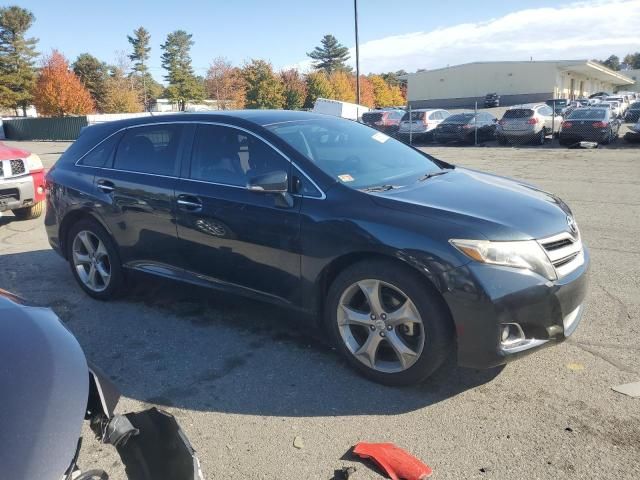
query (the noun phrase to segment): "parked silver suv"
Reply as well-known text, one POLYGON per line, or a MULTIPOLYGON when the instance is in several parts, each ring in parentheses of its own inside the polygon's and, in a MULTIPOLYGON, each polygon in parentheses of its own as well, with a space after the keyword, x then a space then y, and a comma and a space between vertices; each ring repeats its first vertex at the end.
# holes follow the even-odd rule
POLYGON ((529 104, 517 105, 509 108, 498 123, 496 131, 496 136, 499 143, 505 146, 508 142, 517 143, 523 143, 534 142, 540 144, 544 144, 546 137, 551 134, 555 134, 559 131, 562 120, 562 115, 554 115, 553 109, 544 103, 535 104, 529 104))
POLYGON ((406 112, 399 123, 398 137, 403 140, 407 140, 412 136, 414 140, 420 137, 423 138, 433 133, 436 127, 443 121, 451 115, 448 111, 441 109, 415 109, 410 112, 406 112))

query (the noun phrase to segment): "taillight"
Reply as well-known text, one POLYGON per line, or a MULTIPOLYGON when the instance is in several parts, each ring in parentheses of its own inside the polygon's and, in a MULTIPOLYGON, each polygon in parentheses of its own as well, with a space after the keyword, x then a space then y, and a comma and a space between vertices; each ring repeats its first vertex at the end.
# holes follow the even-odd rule
POLYGON ((608 122, 604 122, 600 121, 599 122, 595 122, 591 125, 595 128, 605 128, 609 126, 608 122))
POLYGON ((561 125, 561 126, 564 130, 566 128, 570 128, 574 125, 570 122, 563 122, 561 125))
POLYGON ((528 121, 527 123, 531 125, 534 125, 538 123, 538 119, 535 117, 528 119, 528 121))

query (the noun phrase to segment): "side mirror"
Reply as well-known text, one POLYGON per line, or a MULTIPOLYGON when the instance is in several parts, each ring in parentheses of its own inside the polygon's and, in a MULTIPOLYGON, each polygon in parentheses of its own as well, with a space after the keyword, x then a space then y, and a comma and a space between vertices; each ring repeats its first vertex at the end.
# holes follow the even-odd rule
POLYGON ((251 191, 267 193, 288 193, 288 176, 286 172, 282 171, 274 171, 251 178, 248 183, 247 188, 251 191))

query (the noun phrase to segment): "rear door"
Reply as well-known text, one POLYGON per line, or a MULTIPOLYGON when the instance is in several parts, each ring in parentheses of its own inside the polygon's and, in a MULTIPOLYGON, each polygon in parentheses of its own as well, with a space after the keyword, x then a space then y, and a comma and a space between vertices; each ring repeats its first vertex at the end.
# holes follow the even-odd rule
POLYGON ((122 262, 128 266, 157 270, 175 265, 177 240, 174 203, 174 191, 180 164, 179 160, 184 150, 186 125, 180 124, 159 124, 130 127, 123 134, 110 165, 99 169, 95 177, 96 194, 100 204, 98 211, 118 243, 122 262))
POLYGON ((250 191, 247 187, 249 179, 268 172, 285 171, 291 179, 291 163, 279 152, 264 141, 245 130, 226 125, 202 124, 197 126, 189 163, 176 187, 178 239, 180 243, 181 265, 187 272, 204 280, 233 288, 240 287, 290 302, 299 290, 300 260, 299 248, 300 222, 299 214, 301 197, 289 196, 290 204, 285 203, 281 194, 250 191))

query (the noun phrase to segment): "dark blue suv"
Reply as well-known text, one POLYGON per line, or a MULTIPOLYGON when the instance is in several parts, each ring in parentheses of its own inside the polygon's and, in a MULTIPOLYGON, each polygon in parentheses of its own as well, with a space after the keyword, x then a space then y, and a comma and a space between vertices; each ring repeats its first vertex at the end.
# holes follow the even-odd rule
POLYGON ((48 173, 46 225, 51 245, 68 261, 79 284, 90 296, 105 300, 125 291, 126 271, 135 270, 274 302, 310 314, 300 316, 318 322, 353 366, 375 381, 397 385, 419 382, 431 374, 454 349, 461 365, 477 367, 493 367, 540 347, 563 341, 579 324, 585 299, 589 256, 569 207, 556 197, 530 185, 448 164, 356 122, 310 113, 283 111, 243 111, 168 115, 113 122, 87 128, 48 173))

